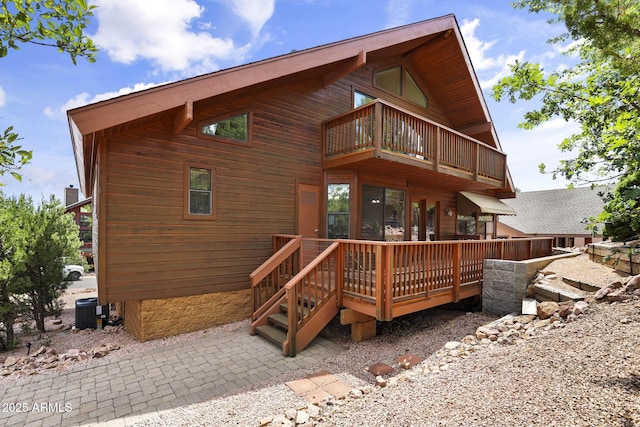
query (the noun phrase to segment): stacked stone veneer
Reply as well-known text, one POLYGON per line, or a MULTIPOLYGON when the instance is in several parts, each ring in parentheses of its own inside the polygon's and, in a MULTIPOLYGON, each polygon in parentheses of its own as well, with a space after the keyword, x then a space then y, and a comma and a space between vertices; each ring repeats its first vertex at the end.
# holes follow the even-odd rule
POLYGON ((159 299, 126 302, 124 311, 125 323, 125 328, 142 342, 190 332, 249 318, 250 314, 250 290, 241 290, 175 298, 159 299))
POLYGON ((527 296, 527 286, 539 270, 545 267, 554 260, 566 257, 572 257, 580 254, 576 253, 545 257, 523 261, 515 261, 488 259, 484 259, 483 274, 482 307, 485 312, 500 314, 506 314, 515 312, 520 313, 522 308, 522 300, 527 296))

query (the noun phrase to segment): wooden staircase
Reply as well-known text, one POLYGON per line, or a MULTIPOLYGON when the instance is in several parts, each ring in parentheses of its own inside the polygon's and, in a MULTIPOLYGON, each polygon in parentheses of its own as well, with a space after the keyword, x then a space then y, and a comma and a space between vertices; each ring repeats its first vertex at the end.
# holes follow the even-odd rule
POLYGON ((252 283, 252 299, 253 311, 251 329, 251 334, 257 334, 279 346, 285 356, 293 356, 307 346, 338 313, 338 309, 335 277, 338 243, 333 243, 293 276, 278 274, 284 269, 280 266, 290 264, 292 258, 303 259, 297 251, 301 251, 301 246, 296 244, 286 245, 277 252, 251 275, 252 283), (284 285, 278 287, 277 282, 281 277, 290 278, 284 285))
MULTIPOLYGON (((280 311, 267 316, 268 324, 256 327, 255 332, 269 341, 280 347, 287 341, 289 319, 288 312, 288 307, 286 303, 281 303, 279 306, 280 311)), ((308 313, 309 309, 305 303, 304 305, 298 308, 302 310, 306 313, 308 313)))

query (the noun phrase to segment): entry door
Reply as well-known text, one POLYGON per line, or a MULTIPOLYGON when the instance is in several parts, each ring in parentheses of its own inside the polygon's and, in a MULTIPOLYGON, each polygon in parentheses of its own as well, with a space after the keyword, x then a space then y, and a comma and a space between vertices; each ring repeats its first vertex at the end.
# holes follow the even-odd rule
POLYGON ((320 219, 320 208, 321 187, 316 185, 303 184, 299 183, 297 185, 297 234, 307 237, 319 237, 320 219))

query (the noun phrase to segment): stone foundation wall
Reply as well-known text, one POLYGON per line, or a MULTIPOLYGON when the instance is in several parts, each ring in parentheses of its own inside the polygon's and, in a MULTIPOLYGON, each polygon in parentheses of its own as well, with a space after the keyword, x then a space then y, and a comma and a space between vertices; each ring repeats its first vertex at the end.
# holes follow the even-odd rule
POLYGON ((142 342, 204 329, 245 319, 250 316, 250 290, 241 290, 175 298, 147 300, 131 302, 127 302, 125 308, 125 327, 142 342))
POLYGON ((539 270, 544 269, 548 264, 557 259, 580 255, 577 253, 545 257, 523 261, 512 261, 488 259, 484 260, 483 273, 482 310, 486 312, 500 314, 521 313, 522 301, 526 296, 528 284, 539 270))

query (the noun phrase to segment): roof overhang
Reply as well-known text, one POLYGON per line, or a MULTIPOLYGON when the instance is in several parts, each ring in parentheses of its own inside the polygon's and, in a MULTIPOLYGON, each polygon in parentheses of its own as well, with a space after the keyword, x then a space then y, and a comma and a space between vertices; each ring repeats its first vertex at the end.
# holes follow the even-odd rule
POLYGON ((511 208, 506 204, 497 198, 492 196, 462 191, 458 193, 474 205, 479 208, 479 213, 503 215, 516 215, 516 211, 511 208))
MULTIPOLYGON (((193 118, 194 104, 214 98, 255 90, 265 85, 307 78, 315 73, 321 76, 322 83, 326 85, 365 65, 369 58, 391 55, 421 56, 443 66, 442 49, 449 51, 451 63, 469 70, 463 82, 455 82, 455 87, 466 87, 462 93, 445 92, 441 101, 464 98, 464 102, 473 104, 473 123, 458 127, 478 136, 489 135, 482 141, 501 149, 489 112, 454 15, 448 15, 420 22, 386 30, 223 70, 155 87, 73 109, 67 112, 72 142, 81 189, 85 196, 91 196, 99 141, 104 135, 113 134, 119 127, 130 128, 131 124, 166 114, 174 120, 174 131, 180 132, 193 118)), ((447 81, 431 81, 431 75, 424 74, 435 87, 447 86, 447 81)), ((508 188, 512 189, 511 177, 508 176, 508 188)), ((425 66, 425 74, 431 66, 425 66)), ((452 106, 451 111, 459 111, 452 106)))

